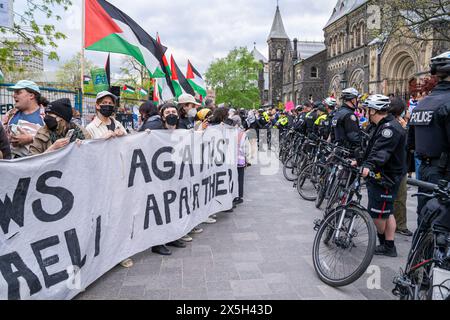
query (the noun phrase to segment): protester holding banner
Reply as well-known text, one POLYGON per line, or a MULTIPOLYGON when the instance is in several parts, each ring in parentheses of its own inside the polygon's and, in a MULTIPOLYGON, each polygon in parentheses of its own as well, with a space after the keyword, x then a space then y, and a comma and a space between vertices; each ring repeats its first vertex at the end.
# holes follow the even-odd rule
POLYGON ((96 115, 93 120, 86 128, 86 129, 92 137, 94 139, 108 139, 112 137, 118 137, 126 135, 127 133, 125 129, 121 123, 113 118, 112 116, 114 113, 117 100, 117 97, 113 94, 107 91, 103 91, 98 93, 96 99, 96 115))
POLYGON ((147 101, 140 106, 139 111, 141 118, 142 124, 138 131, 141 132, 147 130, 152 130, 163 129, 163 123, 159 114, 158 109, 154 104, 152 101, 147 101))
POLYGON ((197 112, 195 125, 194 129, 197 131, 200 130, 204 130, 207 128, 208 124, 208 116, 209 118, 212 114, 212 113, 211 109, 207 108, 202 108, 201 110, 197 112))
POLYGON ((10 159, 11 157, 11 152, 8 138, 5 130, 4 129, 2 124, 0 122, 0 159, 10 159))
POLYGON ((41 105, 46 104, 47 100, 41 96, 40 90, 36 83, 26 80, 21 80, 15 85, 7 89, 13 91, 14 91, 13 96, 15 103, 15 108, 8 113, 6 123, 5 123, 11 146, 12 157, 16 158, 28 156, 30 153, 29 148, 33 140, 34 136, 40 127, 44 125, 43 118, 41 112, 41 105))
POLYGON ((195 99, 192 95, 188 94, 182 94, 178 99, 179 115, 180 113, 179 129, 190 129, 194 128, 195 117, 197 113, 197 107, 201 105, 195 99))
POLYGON ((91 135, 82 127, 72 122, 72 108, 70 100, 68 98, 64 98, 52 102, 48 105, 44 119, 45 126, 41 127, 36 134, 30 148, 31 155, 41 154, 58 150, 64 147, 70 143, 79 140, 91 139, 91 135))

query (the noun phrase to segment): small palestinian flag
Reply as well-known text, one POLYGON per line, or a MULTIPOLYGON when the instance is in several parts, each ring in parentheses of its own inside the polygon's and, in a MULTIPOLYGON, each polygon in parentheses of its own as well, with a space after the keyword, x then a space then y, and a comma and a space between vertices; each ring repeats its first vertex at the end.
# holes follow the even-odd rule
POLYGON ((128 93, 135 93, 135 88, 134 88, 130 86, 124 85, 125 86, 121 89, 125 92, 128 93))
POLYGON ((139 91, 138 91, 141 96, 147 96, 148 94, 148 92, 142 88, 140 88, 139 91))
POLYGON ((175 61, 172 54, 171 59, 172 83, 175 91, 175 94, 177 98, 181 95, 185 93, 192 94, 190 95, 195 96, 195 92, 194 91, 181 71, 175 61))
POLYGON ((86 84, 86 85, 90 83, 91 79, 91 77, 86 75, 83 77, 83 83, 86 84))
POLYGON ((190 85, 194 90, 196 92, 202 97, 206 97, 207 94, 205 81, 203 79, 200 74, 194 67, 188 59, 188 64, 186 78, 190 85))

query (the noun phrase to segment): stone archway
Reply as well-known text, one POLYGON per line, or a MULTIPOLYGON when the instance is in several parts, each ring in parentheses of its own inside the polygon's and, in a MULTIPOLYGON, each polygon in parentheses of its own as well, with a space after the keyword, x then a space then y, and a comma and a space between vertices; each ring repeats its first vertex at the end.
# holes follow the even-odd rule
POLYGON ((328 92, 329 95, 332 96, 334 95, 336 98, 340 97, 341 91, 342 91, 340 81, 341 79, 339 75, 335 75, 331 80, 328 92))
POLYGON ((416 78, 416 74, 418 70, 417 60, 414 54, 403 48, 399 47, 394 50, 389 50, 391 51, 385 54, 387 55, 382 66, 385 83, 384 94, 388 94, 393 93, 406 99, 408 98, 410 89, 410 83, 412 79, 416 78))
POLYGON ((352 87, 358 90, 358 92, 362 94, 364 91, 364 72, 362 69, 358 68, 352 72, 351 77, 350 75, 349 87, 352 87))

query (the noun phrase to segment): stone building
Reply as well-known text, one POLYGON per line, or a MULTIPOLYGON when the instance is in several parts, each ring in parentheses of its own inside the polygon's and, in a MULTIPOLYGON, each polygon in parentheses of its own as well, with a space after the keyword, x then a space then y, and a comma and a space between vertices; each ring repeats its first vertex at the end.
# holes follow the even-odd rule
MULTIPOLYGON (((450 44, 432 41, 413 41, 405 37, 377 38, 372 36, 381 30, 372 30, 372 0, 338 0, 329 20, 323 28, 325 43, 290 40, 285 30, 278 5, 268 40, 269 51, 268 68, 268 103, 275 106, 280 102, 294 101, 297 105, 308 99, 315 100, 331 95, 338 98, 344 88, 354 87, 362 93, 381 93, 387 95, 391 93, 406 99, 419 87, 432 80, 429 74, 429 62, 432 57, 450 48, 450 44)), ((402 34, 412 31, 403 30, 402 34)), ((444 28, 448 28, 448 22, 444 28)))

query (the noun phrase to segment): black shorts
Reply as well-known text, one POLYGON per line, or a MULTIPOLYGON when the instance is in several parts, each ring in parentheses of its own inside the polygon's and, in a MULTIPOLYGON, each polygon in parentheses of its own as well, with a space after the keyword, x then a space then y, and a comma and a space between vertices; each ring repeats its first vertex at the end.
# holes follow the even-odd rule
POLYGON ((373 219, 388 219, 390 215, 394 215, 394 203, 400 184, 401 183, 397 183, 391 188, 387 188, 380 185, 376 183, 368 181, 367 183, 368 197, 368 211, 370 215, 373 219))

